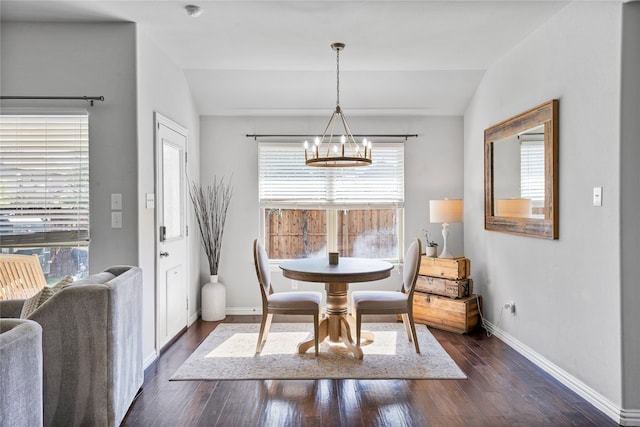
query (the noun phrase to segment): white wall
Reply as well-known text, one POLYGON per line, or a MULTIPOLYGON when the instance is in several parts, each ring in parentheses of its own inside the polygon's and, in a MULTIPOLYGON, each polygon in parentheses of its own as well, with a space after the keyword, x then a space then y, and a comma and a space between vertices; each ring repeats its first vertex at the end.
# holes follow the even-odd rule
POLYGON ((45 23, 13 23, 3 22, 1 30, 2 59, 1 64, 1 86, 3 95, 30 96, 105 96, 105 102, 96 102, 93 108, 83 101, 2 101, 2 107, 26 107, 88 109, 89 113, 90 163, 90 231, 91 239, 89 259, 90 273, 96 273, 110 266, 120 264, 137 265, 138 249, 137 157, 135 53, 135 25, 130 23, 88 24, 45 23), (123 229, 111 229, 110 193, 121 193, 123 200, 123 229))
MULTIPOLYGON (((189 129, 189 152, 193 160, 189 165, 189 175, 197 177, 199 173, 199 119, 187 83, 181 70, 167 59, 166 55, 142 33, 136 34, 136 24, 2 23, 2 95, 48 95, 65 96, 104 95, 106 102, 96 102, 93 108, 86 104, 55 101, 3 101, 2 107, 28 107, 87 108, 90 115, 90 176, 91 222, 90 273, 96 273, 111 265, 122 264, 139 265, 144 271, 143 326, 143 352, 147 363, 155 354, 155 268, 154 233, 155 209, 145 209, 144 193, 154 193, 154 155, 153 112, 157 111, 189 129), (121 193, 123 197, 123 229, 110 229, 110 193, 121 193)), ((191 261, 190 303, 189 314, 192 321, 197 317, 199 302, 198 254, 200 249, 197 235, 192 233, 190 240, 191 261)))
MULTIPOLYGON (((144 273, 143 321, 143 352, 148 363, 155 353, 155 241, 155 209, 146 209, 145 194, 155 192, 155 168, 154 112, 157 112, 179 124, 188 130, 188 175, 197 179, 199 172, 199 119, 191 93, 183 72, 176 64, 172 63, 162 50, 140 29, 137 34, 138 158, 138 217, 139 263, 144 273)), ((189 253, 189 314, 190 322, 196 321, 198 315, 200 287, 198 274, 200 245, 197 232, 190 214, 189 219, 189 253)))
POLYGON ((620 117, 621 4, 601 2, 572 2, 534 32, 519 46, 489 68, 465 114, 464 154, 465 176, 465 252, 472 262, 476 288, 485 297, 484 316, 502 331, 585 385, 585 391, 601 398, 600 409, 607 405, 620 408, 622 404, 621 385, 620 240, 620 117), (554 98, 559 99, 559 240, 546 240, 483 230, 483 132, 485 128, 554 98), (603 186, 603 207, 591 207, 591 195, 593 186, 603 186), (516 306, 515 316, 504 313, 500 318, 501 304, 514 299, 516 306))
MULTIPOLYGON (((259 227, 257 143, 244 136, 253 133, 298 134, 313 134, 324 128, 331 113, 328 109, 326 117, 203 117, 201 121, 201 182, 205 185, 212 182, 214 175, 230 177, 233 173, 234 194, 230 206, 224 235, 220 269, 220 279, 227 287, 227 313, 250 313, 261 306, 253 262, 252 247, 253 239, 259 236, 259 227)), ((434 238, 442 244, 441 224, 428 224, 428 201, 433 198, 462 197, 463 182, 462 159, 462 119, 458 117, 389 117, 357 117, 348 117, 351 128, 357 133, 398 133, 419 134, 419 138, 410 138, 405 147, 405 247, 412 238, 422 237, 421 230, 425 228, 430 229, 434 238)), ((463 227, 459 223, 452 224, 448 241, 450 250, 455 254, 462 255, 463 227)), ((280 290, 290 290, 290 281, 281 276, 276 268, 273 275, 274 286, 280 290)), ((394 269, 394 275, 383 284, 377 283, 380 288, 394 289, 400 281, 399 269, 394 269)), ((202 253, 200 280, 204 284, 209 276, 202 253)), ((300 283, 300 290, 317 289, 317 285, 300 283)), ((366 285, 353 285, 354 290, 366 285)))
POLYGON ((622 182, 621 199, 622 303, 623 336, 622 340, 623 362, 623 408, 637 408, 636 418, 640 418, 640 336, 637 329, 640 322, 640 255, 640 229, 638 217, 640 210, 640 169, 637 164, 640 159, 640 73, 640 2, 625 4, 623 8, 622 73, 621 165, 620 177, 622 182))

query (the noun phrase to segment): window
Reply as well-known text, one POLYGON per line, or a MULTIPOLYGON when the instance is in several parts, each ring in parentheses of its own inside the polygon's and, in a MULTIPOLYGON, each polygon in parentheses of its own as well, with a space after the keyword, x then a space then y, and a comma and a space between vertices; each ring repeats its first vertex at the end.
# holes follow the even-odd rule
POLYGON ((347 168, 317 168, 304 165, 304 152, 298 144, 284 143, 259 143, 259 195, 264 229, 265 247, 271 259, 281 259, 324 256, 329 248, 335 248, 344 256, 351 256, 399 260, 401 256, 404 195, 404 144, 381 143, 376 145, 373 152, 374 162, 371 166, 347 168))
POLYGON ((88 116, 84 114, 61 115, 0 115, 0 247, 3 253, 37 254, 48 280, 52 282, 68 274, 83 277, 88 274, 89 214, 89 165, 88 142, 88 116))
POLYGON ((540 217, 544 218, 545 184, 544 145, 544 141, 535 141, 522 141, 520 148, 521 198, 526 199, 530 199, 532 204, 532 212, 534 217, 540 217))

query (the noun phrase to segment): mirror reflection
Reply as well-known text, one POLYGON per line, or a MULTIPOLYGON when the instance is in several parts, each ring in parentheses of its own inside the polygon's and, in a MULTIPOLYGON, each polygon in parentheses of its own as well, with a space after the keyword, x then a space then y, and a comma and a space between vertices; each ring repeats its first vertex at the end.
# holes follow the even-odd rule
POLYGON ((558 100, 554 99, 495 125, 485 129, 485 177, 485 229, 534 237, 552 239, 558 239, 558 100))
POLYGON ((494 170, 494 195, 493 199, 495 216, 502 217, 531 218, 544 218, 545 192, 544 147, 544 125, 539 125, 495 142, 493 148, 494 170))

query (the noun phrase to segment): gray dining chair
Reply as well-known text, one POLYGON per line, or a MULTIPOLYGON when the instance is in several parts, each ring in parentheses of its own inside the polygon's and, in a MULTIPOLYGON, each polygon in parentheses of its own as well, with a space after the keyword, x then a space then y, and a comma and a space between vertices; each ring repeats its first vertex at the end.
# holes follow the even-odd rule
POLYGON ((271 277, 269 265, 269 260, 266 251, 256 238, 253 245, 254 259, 256 272, 260 287, 262 299, 262 317, 259 335, 256 350, 256 354, 260 354, 264 342, 266 342, 272 319, 273 314, 296 315, 313 315, 313 320, 315 347, 315 355, 318 356, 319 350, 319 330, 320 308, 322 296, 320 292, 311 291, 289 292, 274 292, 271 283, 271 277))
POLYGON ((421 254, 421 241, 417 238, 409 247, 405 255, 403 274, 403 283, 398 291, 373 291, 365 290, 352 292, 353 310, 356 320, 356 345, 360 347, 362 315, 381 314, 401 314, 409 341, 414 341, 416 353, 420 353, 413 317, 413 296, 420 264, 421 254))

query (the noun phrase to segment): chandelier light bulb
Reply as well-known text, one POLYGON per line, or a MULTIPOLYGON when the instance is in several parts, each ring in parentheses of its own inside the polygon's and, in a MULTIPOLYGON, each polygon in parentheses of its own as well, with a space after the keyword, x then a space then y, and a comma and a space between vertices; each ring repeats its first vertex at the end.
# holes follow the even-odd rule
POLYGON ((367 155, 367 144, 364 140, 362 149, 354 137, 347 122, 346 118, 340 106, 340 81, 339 77, 340 63, 340 51, 344 49, 344 43, 334 43, 330 46, 336 53, 336 107, 321 137, 315 137, 315 145, 310 156, 305 148, 305 162, 307 166, 326 167, 343 167, 366 166, 372 164, 371 155, 367 155), (334 130, 338 131, 335 126, 342 127, 343 132, 334 134, 334 130), (340 148, 338 148, 338 135, 340 135, 340 148), (320 151, 320 144, 323 148, 320 151))

